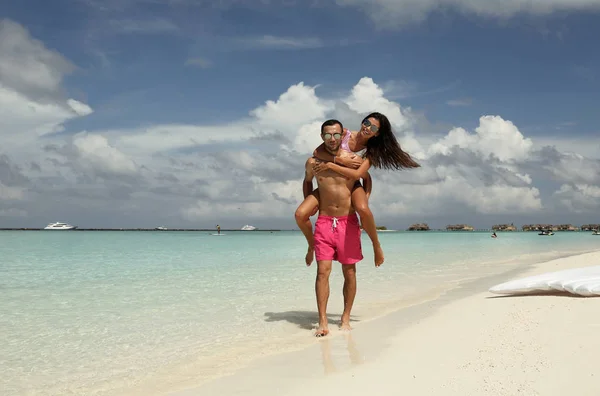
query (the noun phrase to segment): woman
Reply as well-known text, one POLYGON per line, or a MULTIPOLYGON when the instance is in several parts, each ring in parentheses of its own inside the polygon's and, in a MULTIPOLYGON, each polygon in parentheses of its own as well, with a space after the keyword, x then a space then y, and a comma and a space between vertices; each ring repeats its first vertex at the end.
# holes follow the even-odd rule
MULTIPOLYGON (((315 175, 328 169, 357 181, 352 193, 352 205, 358 213, 363 228, 373 243, 375 265, 380 266, 384 261, 384 255, 378 239, 374 217, 368 205, 368 200, 372 187, 371 178, 368 171, 371 166, 378 168, 389 169, 415 168, 421 166, 402 150, 393 133, 390 122, 386 116, 375 111, 363 119, 361 129, 357 132, 345 131, 337 156, 331 155, 322 143, 314 152, 314 156, 326 162, 320 162, 314 166, 315 175), (364 186, 358 182, 362 177, 364 186)), ((311 195, 307 196, 296 211, 296 220, 298 224, 310 222, 310 217, 317 212, 319 201, 318 188, 311 195)), ((312 262, 314 253, 309 239, 309 248, 306 258, 306 264, 312 262)))

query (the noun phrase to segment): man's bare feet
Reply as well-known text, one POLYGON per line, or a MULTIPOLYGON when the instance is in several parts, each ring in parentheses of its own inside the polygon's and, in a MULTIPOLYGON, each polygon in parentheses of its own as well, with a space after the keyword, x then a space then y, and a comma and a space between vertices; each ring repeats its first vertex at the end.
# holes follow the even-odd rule
POLYGON ((328 323, 326 322, 324 323, 320 323, 315 333, 316 338, 317 337, 321 337, 325 336, 329 334, 328 323))
POLYGON ((352 330, 352 328, 350 324, 350 320, 349 316, 343 315, 342 315, 340 327, 340 330, 344 330, 348 331, 352 330))
POLYGON ((378 267, 383 264, 384 260, 384 254, 380 244, 374 246, 374 256, 375 266, 378 267))
POLYGON ((306 265, 309 266, 311 265, 314 259, 314 247, 309 247, 306 254, 305 259, 306 265))

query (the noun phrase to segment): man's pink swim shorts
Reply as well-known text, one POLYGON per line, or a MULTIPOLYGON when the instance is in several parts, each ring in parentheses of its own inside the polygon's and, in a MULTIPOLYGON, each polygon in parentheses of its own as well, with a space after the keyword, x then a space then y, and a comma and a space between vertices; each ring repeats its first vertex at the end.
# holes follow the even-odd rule
POLYGON ((315 225, 314 239, 315 243, 315 256, 317 261, 326 260, 334 260, 346 265, 355 264, 363 259, 361 244, 361 230, 359 224, 358 216, 355 213, 351 215, 338 217, 319 215, 315 225))

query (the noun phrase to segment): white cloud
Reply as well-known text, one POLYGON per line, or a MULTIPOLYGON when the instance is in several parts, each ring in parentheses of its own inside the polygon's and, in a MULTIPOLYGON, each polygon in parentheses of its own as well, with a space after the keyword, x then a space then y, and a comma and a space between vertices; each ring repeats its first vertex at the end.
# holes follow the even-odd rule
POLYGON ((142 34, 153 34, 176 33, 180 31, 179 27, 169 20, 161 18, 156 18, 154 19, 115 19, 109 21, 109 27, 105 30, 109 33, 142 34))
POLYGON ((63 77, 74 69, 73 65, 60 54, 46 48, 42 42, 31 37, 21 25, 8 20, 1 20, 0 25, 0 136, 5 147, 29 145, 39 136, 62 130, 63 123, 76 117, 89 115, 93 111, 89 106, 73 99, 65 99, 61 85, 63 77))
POLYGON ((60 54, 46 48, 42 42, 31 37, 26 29, 11 20, 0 20, 0 81, 7 88, 16 90, 22 94, 34 96, 54 97, 61 92, 61 82, 64 75, 73 71, 75 67, 60 54))
POLYGON ((327 111, 332 108, 330 104, 316 96, 315 87, 305 86, 302 82, 292 86, 275 101, 268 100, 264 105, 250 112, 251 115, 257 119, 259 124, 264 126, 280 128, 286 130, 297 128, 308 121, 319 120, 324 118, 327 111))
POLYGON ((600 160, 591 159, 576 153, 564 153, 560 152, 554 148, 545 148, 540 151, 539 167, 551 174, 554 179, 560 182, 577 184, 600 185, 600 160))
MULTIPOLYGON (((374 169, 375 186, 371 204, 378 215, 386 218, 422 215, 442 214, 449 210, 458 215, 504 215, 542 212, 545 207, 534 173, 528 167, 522 168, 535 154, 532 140, 525 137, 513 123, 498 116, 483 116, 473 133, 459 127, 450 130, 446 136, 430 143, 415 135, 412 130, 415 120, 411 111, 386 98, 382 89, 370 77, 363 77, 351 88, 346 96, 335 99, 319 96, 317 88, 300 83, 293 85, 275 100, 269 100, 249 113, 249 117, 218 125, 158 125, 143 129, 99 131, 76 134, 66 148, 73 147, 62 156, 70 160, 75 168, 91 176, 106 175, 143 177, 151 190, 136 192, 136 199, 195 198, 176 206, 182 221, 196 222, 220 218, 243 218, 256 221, 267 216, 271 219, 291 219, 290 215, 301 200, 301 182, 304 161, 320 143, 319 128, 324 119, 335 116, 337 111, 353 120, 360 120, 369 112, 376 110, 388 115, 403 147, 422 163, 422 169, 401 172, 382 172, 374 169), (196 154, 192 151, 179 151, 211 146, 227 142, 227 150, 217 154, 196 154), (277 136, 284 140, 272 141, 277 136)), ((593 199, 592 190, 577 188, 578 200, 593 199)), ((104 194, 90 186, 81 190, 93 194, 104 194)), ((578 172, 583 181, 587 180, 586 170, 578 172)))
POLYGON ((0 182, 0 199, 5 200, 19 200, 23 199, 25 194, 23 189, 18 187, 11 187, 3 185, 1 181, 0 182))
MULTIPOLYGON (((221 142, 230 142, 253 138, 261 134, 282 133, 287 139, 296 140, 296 134, 305 124, 318 121, 320 125, 326 115, 332 108, 332 104, 327 100, 318 98, 315 92, 316 87, 307 86, 301 82, 291 86, 275 101, 269 100, 249 113, 250 117, 223 125, 198 126, 194 125, 160 125, 142 129, 102 131, 103 135, 114 136, 116 146, 133 153, 141 153, 167 151, 221 142)), ((300 148, 305 148, 299 140, 300 148)), ((318 140, 318 131, 315 136, 318 140)))
POLYGON ((394 28, 409 23, 417 23, 426 19, 429 14, 437 11, 454 10, 458 12, 490 18, 509 18, 519 14, 525 14, 537 16, 542 16, 563 11, 583 11, 600 9, 600 1, 596 0, 520 0, 500 1, 478 0, 336 0, 337 5, 349 6, 361 9, 371 17, 378 28, 394 28))
POLYGON ((45 134, 57 131, 65 121, 76 116, 76 113, 65 105, 58 102, 50 102, 46 103, 33 101, 29 99, 22 94, 12 90, 8 89, 0 81, 0 135, 9 140, 13 137, 20 139, 30 137, 36 137, 45 134))
POLYGON ((275 198, 274 194, 278 195, 281 194, 297 201, 301 195, 296 191, 297 187, 296 183, 284 182, 286 183, 265 183, 255 184, 256 191, 247 191, 246 193, 262 197, 261 199, 251 202, 223 202, 223 195, 218 195, 219 186, 210 201, 202 200, 180 210, 185 219, 192 221, 199 221, 204 220, 208 217, 215 218, 215 213, 222 214, 221 217, 233 217, 239 219, 239 221, 244 222, 242 219, 254 220, 262 218, 280 218, 291 217, 290 213, 290 205, 282 201, 275 198))
POLYGON ((455 190, 457 197, 463 200, 467 204, 475 209, 478 213, 487 214, 494 214, 529 213, 543 209, 538 188, 527 188, 502 185, 485 187, 474 188, 466 184, 463 190, 455 190))
POLYGON ((84 132, 74 136, 72 143, 79 155, 79 163, 83 166, 95 171, 101 171, 119 175, 133 175, 137 172, 138 168, 134 161, 117 149, 111 146, 105 137, 100 135, 90 134, 84 132))
POLYGON ((521 179, 527 184, 531 184, 533 180, 529 174, 525 174, 515 173, 515 175, 521 179))
MULTIPOLYGON (((293 212, 302 199, 301 184, 304 162, 321 142, 319 127, 326 118, 339 118, 348 128, 356 130, 365 114, 376 111, 387 115, 402 147, 421 163, 422 168, 398 172, 373 170, 374 188, 371 203, 378 219, 401 221, 409 217, 508 215, 522 213, 547 214, 556 202, 575 213, 591 213, 598 210, 600 162, 581 154, 563 152, 558 140, 555 148, 542 147, 535 139, 526 138, 516 125, 498 115, 484 115, 473 131, 457 126, 436 140, 414 133, 418 118, 412 110, 389 98, 380 83, 365 75, 341 96, 329 97, 327 87, 293 84, 278 97, 269 99, 242 118, 208 125, 180 124, 153 125, 143 128, 92 130, 75 134, 51 134, 63 130, 66 121, 93 113, 91 106, 63 95, 62 79, 71 67, 69 62, 31 37, 18 24, 3 22, 0 33, 11 42, 23 44, 25 54, 19 54, 3 42, 0 51, 0 118, 1 154, 10 154, 11 164, 5 157, 0 165, 0 200, 19 201, 19 209, 0 205, 0 216, 41 215, 52 205, 67 211, 73 207, 96 208, 82 211, 97 221, 121 221, 125 212, 142 225, 169 220, 175 225, 208 226, 224 222, 275 222, 294 228, 293 212), (4 54, 17 60, 23 71, 4 62, 4 54), (45 71, 31 81, 27 78, 37 70, 45 71), (556 184, 549 187, 547 179, 556 184), (63 198, 69 194, 68 204, 63 198)), ((568 149, 585 148, 585 141, 568 149)))
POLYGON ((199 126, 193 125, 157 125, 142 129, 119 129, 100 131, 102 135, 109 136, 115 140, 115 145, 123 150, 136 155, 142 155, 163 152, 219 142, 232 141, 250 138, 254 133, 244 122, 227 124, 199 126))
POLYGON ((460 163, 448 166, 438 166, 433 170, 419 170, 407 172, 405 179, 425 177, 425 183, 416 186, 406 181, 398 182, 398 174, 387 174, 374 180, 374 191, 372 200, 377 213, 384 213, 388 216, 398 215, 402 216, 413 215, 448 214, 444 212, 488 214, 496 214, 527 213, 543 210, 539 189, 532 187, 515 186, 505 183, 498 183, 487 185, 476 175, 476 170, 471 174, 466 174, 460 163), (434 171, 435 176, 427 174, 434 171))
POLYGON ((205 69, 209 68, 213 66, 213 63, 209 60, 204 58, 194 57, 196 58, 191 58, 187 60, 186 59, 185 65, 188 66, 194 66, 199 67, 203 69, 205 69))
POLYGON ((243 49, 301 49, 320 48, 325 44, 318 38, 314 37, 286 37, 267 35, 263 36, 255 37, 248 37, 238 40, 243 49))
POLYGON ((9 208, 7 209, 0 209, 0 217, 17 217, 22 218, 27 216, 27 212, 23 210, 14 208, 9 208))
POLYGON ((319 133, 322 122, 320 121, 314 121, 314 122, 301 126, 298 131, 294 141, 294 149, 299 152, 303 152, 309 154, 317 147, 323 142, 319 133))
POLYGON ((77 116, 86 116, 92 113, 93 111, 89 106, 83 103, 73 99, 68 99, 66 103, 73 110, 77 116))
POLYGON ((554 192, 553 198, 558 200, 565 210, 566 209, 573 213, 593 213, 595 217, 600 209, 600 185, 574 184, 562 184, 560 189, 554 192))
POLYGON ((380 112, 386 115, 393 124, 402 131, 407 130, 412 126, 411 123, 410 109, 406 110, 401 108, 400 105, 385 98, 383 89, 376 84, 371 77, 362 77, 359 81, 352 89, 351 94, 347 102, 351 109, 359 113, 368 113, 376 111, 380 112))
POLYGON ((581 137, 569 135, 563 136, 544 136, 536 137, 534 141, 534 149, 539 150, 547 146, 559 149, 562 153, 571 155, 581 155, 588 158, 600 159, 600 132, 595 136, 589 136, 581 137))
MULTIPOLYGON (((382 89, 369 78, 363 78, 353 88, 348 97, 341 99, 354 110, 363 114, 377 109, 389 115, 395 129, 407 132, 399 138, 403 147, 417 158, 427 159, 425 153, 436 156, 423 163, 425 169, 378 175, 375 180, 375 192, 372 204, 381 214, 401 216, 443 212, 447 208, 462 208, 463 213, 495 214, 528 213, 541 211, 543 207, 539 189, 531 185, 534 181, 530 173, 520 172, 515 162, 526 160, 531 150, 531 140, 525 138, 511 122, 496 116, 481 117, 479 126, 473 135, 462 129, 454 129, 444 138, 425 149, 411 131, 412 120, 410 111, 384 98, 382 89), (478 158, 479 163, 469 164, 470 159, 454 155, 457 147, 478 158), (444 165, 435 165, 435 160, 443 161, 444 165), (431 172, 431 166, 435 166, 435 170, 431 172)), ((268 198, 262 200, 264 208, 271 208, 273 216, 278 215, 285 208, 290 211, 301 199, 299 181, 303 171, 302 162, 320 142, 318 132, 321 121, 312 121, 314 114, 322 120, 332 107, 323 105, 320 111, 309 111, 293 120, 292 124, 298 125, 294 132, 294 149, 307 154, 299 158, 296 181, 287 180, 284 191, 277 190, 272 186, 256 196, 268 198), (293 203, 283 207, 280 202, 272 199, 270 192, 293 203)), ((319 101, 310 87, 296 86, 296 91, 305 90, 305 94, 282 95, 278 102, 269 103, 253 114, 260 114, 260 120, 268 119, 271 126, 285 123, 285 117, 274 116, 294 108, 311 109, 305 104, 307 95, 312 99, 308 102, 317 110, 319 101)), ((211 212, 232 212, 233 206, 222 207, 223 203, 206 203, 192 206, 192 212, 185 212, 187 216, 204 216, 211 212)), ((232 166, 245 168, 260 175, 261 169, 255 158, 243 155, 236 161, 231 157, 225 161, 232 166)), ((228 194, 226 184, 221 184, 222 189, 211 184, 211 190, 221 196, 228 194)), ((263 213, 260 209, 245 202, 239 210, 263 213)), ((247 196, 253 196, 258 191, 247 191, 247 196)), ((258 185, 265 186, 262 180, 257 179, 258 185)))
POLYGON ((525 160, 530 153, 533 145, 532 140, 523 136, 522 134, 512 122, 505 120, 498 116, 482 116, 480 119, 480 124, 475 130, 476 134, 471 134, 462 128, 454 128, 448 133, 449 134, 432 145, 429 150, 429 155, 440 154, 446 155, 450 154, 455 147, 471 150, 485 157, 494 156, 500 160, 507 162, 525 160))

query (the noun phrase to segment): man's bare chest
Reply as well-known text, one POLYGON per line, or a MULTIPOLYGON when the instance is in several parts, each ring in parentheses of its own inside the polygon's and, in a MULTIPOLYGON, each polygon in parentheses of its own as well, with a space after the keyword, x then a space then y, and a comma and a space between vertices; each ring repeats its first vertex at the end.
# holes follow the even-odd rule
POLYGON ((317 182, 320 188, 330 186, 334 186, 347 185, 349 180, 348 178, 340 174, 333 171, 328 170, 323 172, 316 176, 317 182))

